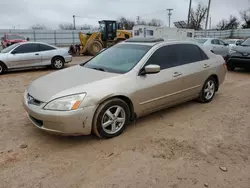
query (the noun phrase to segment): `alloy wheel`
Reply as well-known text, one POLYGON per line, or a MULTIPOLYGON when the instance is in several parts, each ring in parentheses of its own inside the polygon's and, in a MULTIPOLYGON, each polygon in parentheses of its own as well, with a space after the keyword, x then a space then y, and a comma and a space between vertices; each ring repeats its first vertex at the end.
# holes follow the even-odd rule
POLYGON ((209 80, 206 85, 205 87, 204 94, 206 95, 204 95, 207 100, 210 100, 213 96, 215 92, 215 82, 214 84, 213 80, 209 80))
POLYGON ((101 120, 103 130, 107 133, 110 134, 114 134, 121 130, 124 125, 126 121, 126 114, 124 109, 123 108, 123 107, 116 105, 117 106, 112 106, 108 109, 107 109, 102 118, 102 122, 101 120))

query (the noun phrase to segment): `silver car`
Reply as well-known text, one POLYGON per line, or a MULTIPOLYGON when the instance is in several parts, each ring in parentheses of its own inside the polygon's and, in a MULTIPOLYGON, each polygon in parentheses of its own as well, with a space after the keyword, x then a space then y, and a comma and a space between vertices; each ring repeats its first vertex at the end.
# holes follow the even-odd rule
POLYGON ((202 45, 207 49, 218 55, 220 55, 224 57, 224 58, 228 55, 230 48, 229 44, 224 42, 225 41, 215 38, 196 38, 196 41, 200 44, 202 45))
POLYGON ((57 69, 62 69, 64 66, 64 64, 72 61, 72 56, 70 55, 69 54, 67 49, 59 48, 56 47, 51 45, 39 42, 24 42, 20 43, 17 43, 10 46, 0 51, 0 74, 2 74, 9 70, 13 69, 17 69, 31 67, 48 66, 52 66, 52 68, 57 69))
POLYGON ((93 132, 98 136, 104 138, 110 138, 121 134, 127 124, 134 119, 167 107, 175 105, 189 100, 196 99, 204 103, 210 102, 225 79, 226 69, 223 58, 207 50, 192 42, 169 42, 158 39, 138 39, 129 39, 105 50, 85 63, 46 75, 34 81, 28 87, 24 95, 23 103, 31 122, 38 128, 42 130, 57 134, 76 135, 87 135, 93 132))

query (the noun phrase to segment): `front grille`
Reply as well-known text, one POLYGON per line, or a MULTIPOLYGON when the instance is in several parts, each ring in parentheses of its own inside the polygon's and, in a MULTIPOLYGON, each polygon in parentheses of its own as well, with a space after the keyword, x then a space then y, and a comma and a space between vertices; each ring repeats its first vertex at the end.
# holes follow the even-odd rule
POLYGON ((35 118, 30 115, 29 116, 30 118, 37 126, 42 127, 43 125, 43 121, 35 118))

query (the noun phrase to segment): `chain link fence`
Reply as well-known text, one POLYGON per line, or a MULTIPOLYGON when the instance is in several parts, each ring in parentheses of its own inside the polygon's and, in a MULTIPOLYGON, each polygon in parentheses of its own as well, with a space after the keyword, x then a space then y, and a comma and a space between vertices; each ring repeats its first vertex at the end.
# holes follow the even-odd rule
MULTIPOLYGON (((7 30, 1 29, 0 32, 0 37, 2 37, 7 33, 14 34, 18 34, 26 38, 29 38, 31 42, 32 41, 37 41, 47 43, 58 46, 68 46, 72 44, 78 44, 80 43, 78 35, 79 31, 73 30, 74 31, 62 30, 20 30, 14 29, 16 30, 6 29, 7 30)), ((92 32, 89 30, 83 30, 80 32, 85 33, 92 32)))
MULTIPOLYGON (((80 43, 78 35, 79 31, 75 30, 30 30, 14 29, 16 30, 10 29, 1 29, 0 32, 0 37, 3 37, 5 33, 10 33, 22 35, 23 37, 28 38, 32 41, 36 41, 43 42, 51 44, 58 46, 66 46, 78 44, 80 43)), ((209 30, 207 32, 207 37, 222 38, 246 38, 250 37, 250 29, 238 29, 234 30, 223 30, 225 31, 209 30)), ((204 37, 205 35, 205 31, 195 31, 195 37, 204 37)), ((94 31, 86 30, 81 30, 82 33, 87 33, 92 32, 94 31)))

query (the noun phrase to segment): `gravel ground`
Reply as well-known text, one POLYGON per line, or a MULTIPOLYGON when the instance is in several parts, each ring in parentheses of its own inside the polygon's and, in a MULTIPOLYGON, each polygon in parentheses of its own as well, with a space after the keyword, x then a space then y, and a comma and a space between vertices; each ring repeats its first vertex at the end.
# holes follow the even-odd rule
MULTIPOLYGON (((124 133, 115 139, 101 140, 93 136, 69 137, 52 136, 37 129, 29 122, 22 106, 22 98, 24 90, 31 81, 41 76, 48 74, 52 70, 40 69, 38 70, 15 72, 0 76, 0 188, 90 188, 94 187, 111 188, 130 188, 134 187, 143 188, 149 187, 162 188, 196 188, 200 187, 229 188, 250 188, 250 182, 250 73, 239 71, 228 73, 225 82, 212 102, 208 104, 202 104, 195 102, 190 102, 146 116, 137 120, 135 124, 129 125, 124 133)), ((74 64, 84 61, 89 57, 74 58, 74 64)))

